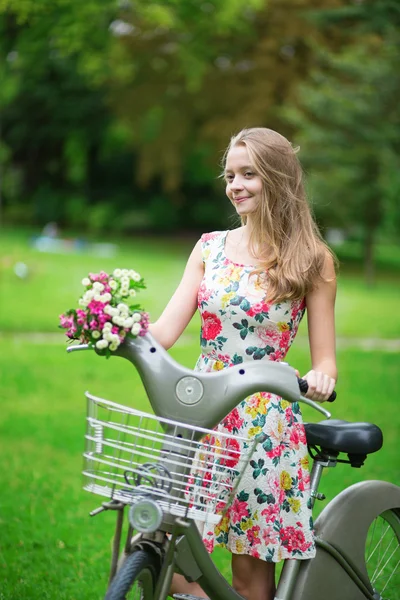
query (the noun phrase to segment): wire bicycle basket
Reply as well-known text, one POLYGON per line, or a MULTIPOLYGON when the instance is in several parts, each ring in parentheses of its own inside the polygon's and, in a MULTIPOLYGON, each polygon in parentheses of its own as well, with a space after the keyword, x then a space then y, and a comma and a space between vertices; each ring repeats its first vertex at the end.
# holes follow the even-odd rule
POLYGON ((242 474, 250 459, 257 440, 206 429, 159 417, 97 397, 87 393, 87 424, 83 474, 85 490, 130 505, 145 497, 150 497, 158 503, 164 514, 217 524, 232 500, 242 474))

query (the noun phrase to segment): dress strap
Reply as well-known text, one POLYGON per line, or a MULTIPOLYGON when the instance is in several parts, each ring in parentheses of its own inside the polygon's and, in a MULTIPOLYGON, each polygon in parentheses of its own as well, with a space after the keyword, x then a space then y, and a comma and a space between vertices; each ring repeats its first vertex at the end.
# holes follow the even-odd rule
POLYGON ((201 246, 203 261, 204 263, 210 259, 210 257, 215 257, 218 253, 222 251, 224 247, 225 241, 228 231, 215 231, 210 233, 205 233, 200 237, 201 242, 201 246))

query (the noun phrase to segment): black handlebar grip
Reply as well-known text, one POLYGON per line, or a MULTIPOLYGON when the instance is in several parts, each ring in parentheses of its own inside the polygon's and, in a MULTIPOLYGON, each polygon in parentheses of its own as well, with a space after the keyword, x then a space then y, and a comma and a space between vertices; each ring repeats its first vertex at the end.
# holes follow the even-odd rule
MULTIPOLYGON (((308 382, 304 379, 298 378, 299 388, 302 393, 302 394, 306 394, 308 390, 308 382)), ((327 400, 328 402, 332 402, 336 399, 337 395, 335 391, 333 391, 329 398, 327 400)))

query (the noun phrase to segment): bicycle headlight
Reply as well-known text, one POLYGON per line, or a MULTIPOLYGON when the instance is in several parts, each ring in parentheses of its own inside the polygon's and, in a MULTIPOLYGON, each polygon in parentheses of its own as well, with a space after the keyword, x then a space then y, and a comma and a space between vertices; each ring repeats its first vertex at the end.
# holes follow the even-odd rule
POLYGON ((140 532, 145 533, 156 531, 162 523, 163 513, 159 505, 153 500, 144 498, 137 501, 130 507, 129 514, 129 521, 133 528, 140 532))

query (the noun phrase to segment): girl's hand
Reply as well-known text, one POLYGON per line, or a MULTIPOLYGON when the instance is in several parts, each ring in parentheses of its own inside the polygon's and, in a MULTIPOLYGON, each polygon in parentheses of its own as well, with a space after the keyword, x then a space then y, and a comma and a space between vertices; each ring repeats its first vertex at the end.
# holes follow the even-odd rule
POLYGON ((323 402, 327 400, 330 396, 334 390, 336 382, 333 378, 326 374, 320 371, 311 370, 303 377, 307 382, 309 387, 308 391, 304 396, 315 401, 323 402))

